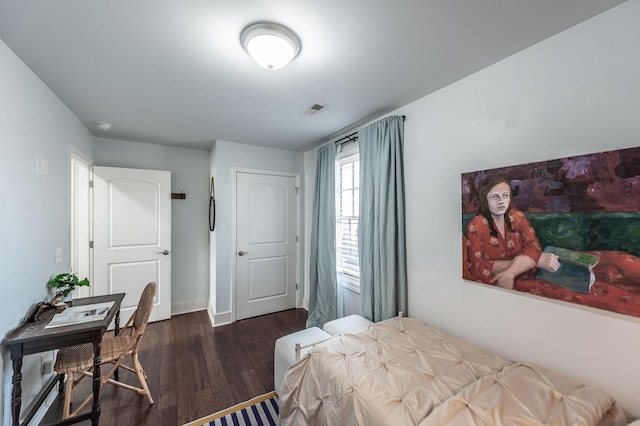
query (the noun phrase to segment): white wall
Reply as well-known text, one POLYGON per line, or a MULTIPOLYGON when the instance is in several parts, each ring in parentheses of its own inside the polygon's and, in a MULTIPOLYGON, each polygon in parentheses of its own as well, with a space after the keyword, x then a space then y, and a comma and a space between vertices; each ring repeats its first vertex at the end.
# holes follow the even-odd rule
MULTIPOLYGON (((68 109, 28 68, 4 43, 0 41, 0 163, 0 254, 0 269, 3 275, 0 286, 4 301, 0 318, 0 337, 16 325, 32 304, 49 298, 45 287, 50 276, 70 270, 70 234, 69 213, 70 205, 69 146, 74 147, 88 156, 92 154, 93 137, 86 128, 68 109), (35 174, 36 155, 47 160, 49 173, 45 176, 35 174), (63 262, 55 264, 55 247, 63 248, 63 262)), ((31 403, 36 392, 42 387, 43 379, 40 374, 40 354, 25 357, 23 368, 23 409, 31 403)), ((7 348, 2 347, 0 354, 2 359, 0 418, 3 424, 11 424, 10 400, 12 368, 7 348)))
POLYGON ((171 200, 172 217, 171 246, 172 270, 171 275, 172 315, 206 309, 208 305, 209 293, 209 242, 208 219, 209 184, 209 151, 99 138, 94 149, 94 158, 96 165, 105 166, 171 171, 171 192, 186 193, 186 200, 171 200))
POLYGON ((209 242, 210 251, 209 268, 209 275, 210 279, 208 284, 209 292, 209 296, 208 312, 210 316, 211 323, 215 324, 214 314, 215 310, 217 297, 216 296, 215 287, 217 272, 217 232, 219 228, 218 213, 218 206, 217 193, 220 191, 216 188, 218 183, 217 174, 217 166, 215 161, 216 155, 216 146, 215 142, 211 149, 209 158, 210 180, 213 178, 214 182, 213 194, 214 198, 214 206, 209 208, 215 208, 215 212, 211 212, 210 215, 209 220, 214 220, 214 230, 209 233, 210 237, 209 242))
POLYGON ((394 112, 406 115, 405 140, 407 239, 409 286, 409 314, 427 321, 452 333, 479 343, 512 359, 522 359, 553 368, 607 391, 618 399, 625 408, 640 417, 640 320, 632 318, 467 282, 461 280, 461 221, 460 174, 464 172, 636 146, 640 145, 640 53, 640 1, 633 0, 394 112))
MULTIPOLYGON (((525 360, 552 368, 610 393, 631 413, 640 417, 640 319, 473 283, 461 280, 461 217, 460 174, 465 172, 629 147, 640 145, 640 54, 640 0, 633 0, 395 111, 393 115, 405 115, 405 169, 409 315, 424 320, 453 334, 475 342, 514 360, 525 360)), ((305 152, 307 239, 308 245, 316 152, 305 152)), ((308 273, 305 273, 305 292, 308 288, 308 273)))
POLYGON ((212 151, 213 155, 212 164, 212 175, 215 175, 215 185, 217 213, 215 236, 216 243, 215 256, 215 275, 211 277, 210 291, 212 300, 216 304, 210 306, 210 313, 215 326, 233 321, 233 292, 231 267, 234 250, 232 246, 231 223, 231 202, 232 168, 238 168, 298 173, 302 179, 303 168, 303 153, 265 148, 242 144, 223 141, 217 141, 212 151))

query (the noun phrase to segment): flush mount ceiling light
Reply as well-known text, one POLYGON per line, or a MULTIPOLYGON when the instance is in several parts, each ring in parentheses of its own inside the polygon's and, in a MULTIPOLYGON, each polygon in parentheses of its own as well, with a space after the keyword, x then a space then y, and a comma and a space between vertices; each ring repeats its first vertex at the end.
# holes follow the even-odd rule
POLYGON ((96 122, 95 125, 99 130, 104 131, 108 131, 112 128, 112 124, 107 122, 96 122))
POLYGON ((278 24, 272 23, 258 23, 249 26, 244 29, 240 36, 240 40, 243 47, 256 63, 265 68, 273 70, 281 68, 286 65, 298 55, 301 49, 301 44, 297 35, 287 28, 278 24))

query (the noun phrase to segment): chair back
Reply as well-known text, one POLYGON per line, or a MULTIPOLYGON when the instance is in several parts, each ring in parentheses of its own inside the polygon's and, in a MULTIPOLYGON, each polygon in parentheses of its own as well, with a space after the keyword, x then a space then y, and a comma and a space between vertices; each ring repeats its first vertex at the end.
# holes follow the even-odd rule
POLYGON ((144 289, 140 297, 137 309, 134 313, 133 325, 134 335, 137 339, 143 334, 149 319, 153 307, 156 290, 156 282, 149 282, 144 289))

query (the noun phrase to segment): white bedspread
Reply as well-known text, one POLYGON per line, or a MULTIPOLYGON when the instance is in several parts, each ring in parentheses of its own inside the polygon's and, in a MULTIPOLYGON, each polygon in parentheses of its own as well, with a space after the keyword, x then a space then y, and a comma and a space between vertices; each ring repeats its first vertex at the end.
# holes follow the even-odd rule
POLYGON ((625 417, 613 399, 602 392, 582 385, 539 367, 525 364, 515 364, 465 341, 450 336, 418 320, 407 318, 393 318, 352 333, 333 338, 318 345, 305 357, 291 367, 285 377, 280 398, 281 425, 499 425, 504 424, 541 425, 625 425, 625 417))

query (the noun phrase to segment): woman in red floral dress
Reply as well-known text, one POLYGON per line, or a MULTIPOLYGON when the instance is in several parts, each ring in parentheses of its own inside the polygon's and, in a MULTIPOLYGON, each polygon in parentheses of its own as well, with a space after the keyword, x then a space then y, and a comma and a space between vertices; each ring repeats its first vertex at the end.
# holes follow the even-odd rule
POLYGON ((470 221, 467 227, 467 253, 468 269, 473 279, 477 281, 513 290, 515 278, 521 274, 532 269, 536 266, 553 271, 559 269, 559 262, 554 255, 542 252, 541 246, 533 228, 524 214, 511 206, 511 189, 508 181, 503 178, 494 178, 486 181, 479 190, 480 203, 479 214, 470 221))

